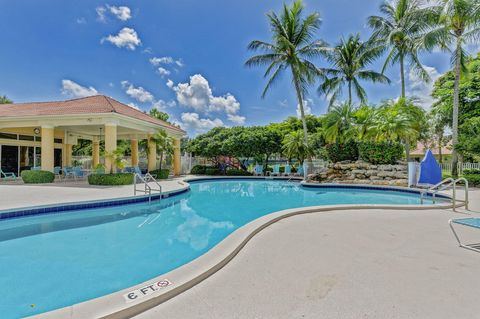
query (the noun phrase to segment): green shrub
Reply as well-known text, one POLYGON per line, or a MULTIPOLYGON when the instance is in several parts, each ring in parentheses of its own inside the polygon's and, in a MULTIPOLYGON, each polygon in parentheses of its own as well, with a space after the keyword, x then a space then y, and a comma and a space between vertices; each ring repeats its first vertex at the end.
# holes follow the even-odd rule
POLYGON ((359 158, 369 163, 374 164, 395 164, 398 160, 402 158, 403 154, 403 147, 399 143, 385 142, 377 143, 379 142, 363 142, 358 145, 359 158))
POLYGON ((221 173, 220 169, 215 167, 207 167, 205 170, 205 174, 208 175, 220 175, 221 173))
POLYGON ((356 161, 358 158, 358 146, 356 142, 351 140, 344 143, 334 143, 326 145, 327 156, 330 161, 335 163, 348 160, 349 161, 356 161))
POLYGON ((201 175, 205 174, 206 168, 209 166, 201 165, 196 165, 191 169, 190 173, 196 175, 201 175))
POLYGON ((133 184, 133 178, 134 174, 132 173, 117 173, 115 174, 93 174, 88 176, 88 183, 91 185, 107 185, 111 186, 120 185, 128 185, 133 184))
POLYGON ((468 180, 469 184, 469 186, 480 186, 480 174, 464 174, 463 177, 464 177, 468 180))
POLYGON ((480 169, 464 169, 463 172, 464 175, 480 175, 480 169))
POLYGON ((25 170, 21 172, 21 176, 24 183, 28 184, 37 183, 51 183, 53 182, 55 178, 55 174, 49 171, 37 170, 34 171, 30 170, 25 170))
POLYGON ((169 169, 158 169, 150 172, 151 175, 158 179, 167 179, 169 175, 170 171, 169 169))
POLYGON ((253 174, 249 172, 239 169, 229 169, 226 171, 226 175, 231 176, 250 176, 253 174))

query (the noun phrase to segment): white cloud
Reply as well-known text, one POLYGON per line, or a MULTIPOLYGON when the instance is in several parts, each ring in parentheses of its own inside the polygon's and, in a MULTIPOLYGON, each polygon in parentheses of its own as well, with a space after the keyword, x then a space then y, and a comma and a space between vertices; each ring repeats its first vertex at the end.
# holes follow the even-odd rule
POLYGON ((117 46, 118 47, 125 47, 130 50, 134 50, 137 46, 141 45, 141 41, 137 34, 135 30, 127 27, 125 27, 119 31, 118 35, 110 35, 101 39, 101 43, 107 41, 117 46))
POLYGON ((244 122, 245 118, 238 115, 240 108, 240 104, 232 94, 228 93, 222 96, 214 96, 207 80, 201 74, 197 74, 190 77, 190 83, 180 83, 172 88, 176 93, 177 100, 180 104, 191 108, 197 112, 209 113, 214 112, 221 112, 226 113, 227 117, 229 120, 238 124, 244 122))
POLYGON ((122 21, 126 21, 132 17, 130 8, 125 6, 121 6, 115 7, 117 6, 112 6, 106 5, 106 6, 110 11, 117 18, 122 21))
POLYGON ((102 6, 96 8, 97 17, 97 21, 104 23, 106 23, 106 8, 102 6))
POLYGON ((288 106, 288 102, 287 99, 283 99, 285 100, 278 101, 279 105, 283 107, 284 107, 288 106))
POLYGON ((191 129, 198 133, 207 131, 215 127, 222 126, 224 125, 223 121, 217 118, 212 120, 205 118, 200 118, 199 113, 182 113, 181 118, 183 126, 188 129, 191 129))
POLYGON ((135 87, 130 83, 127 81, 122 81, 121 84, 122 84, 122 88, 124 88, 127 95, 140 102, 144 103, 148 102, 152 102, 152 104, 155 100, 154 96, 148 91, 146 90, 142 87, 135 87))
POLYGON ((170 75, 171 73, 170 71, 162 67, 159 67, 158 70, 158 72, 162 77, 170 75))
POLYGON ((183 67, 184 65, 182 60, 180 59, 175 60, 173 57, 167 56, 163 56, 165 57, 154 57, 149 59, 150 63, 155 66, 158 66, 162 64, 166 65, 171 64, 175 64, 180 67, 183 67))
POLYGON ((110 81, 108 85, 110 86, 108 87, 113 87, 111 88, 115 87, 115 84, 111 82, 110 81))
POLYGON ((167 84, 165 85, 171 89, 173 88, 174 84, 174 82, 170 79, 168 79, 166 83, 167 84))
POLYGON ((171 108, 176 106, 176 102, 173 100, 166 101, 159 99, 161 100, 156 101, 152 104, 152 108, 155 108, 159 110, 164 111, 168 108, 171 108))
POLYGON ((130 103, 127 104, 127 105, 135 109, 140 110, 139 106, 136 104, 132 102, 130 103))
POLYGON ((412 93, 408 95, 414 96, 420 99, 422 107, 426 109, 430 108, 434 101, 431 95, 433 88, 435 82, 441 75, 436 68, 425 65, 423 65, 424 68, 430 76, 431 80, 429 83, 425 83, 412 69, 409 73, 409 85, 408 85, 410 93, 412 93))
POLYGON ((245 123, 246 117, 238 115, 234 115, 228 114, 227 115, 228 120, 238 125, 241 125, 245 123))
POLYGON ((81 18, 77 18, 76 21, 77 24, 86 24, 87 22, 85 18, 83 17, 79 17, 81 18))
MULTIPOLYGON (((312 99, 308 99, 303 101, 304 113, 306 115, 311 115, 312 113, 312 109, 313 101, 312 99)), ((301 105, 297 104, 297 110, 296 108, 297 117, 300 118, 301 118, 301 115, 300 106, 301 105)))
POLYGON ((97 90, 91 86, 89 87, 85 87, 77 83, 67 79, 63 79, 65 80, 62 80, 62 94, 64 94, 73 97, 85 97, 95 95, 99 94, 97 90))

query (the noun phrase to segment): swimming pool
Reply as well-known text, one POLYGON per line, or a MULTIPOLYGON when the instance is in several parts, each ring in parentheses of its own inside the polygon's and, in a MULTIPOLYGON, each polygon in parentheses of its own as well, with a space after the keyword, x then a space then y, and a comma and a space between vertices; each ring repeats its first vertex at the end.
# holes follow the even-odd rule
POLYGON ((191 182, 191 191, 156 202, 125 205, 10 219, 0 221, 0 312, 3 318, 14 318, 36 314, 77 303, 104 295, 138 284, 186 264, 209 250, 238 228, 264 215, 284 209, 310 206, 340 204, 365 204, 420 205, 420 198, 418 194, 406 192, 355 188, 307 188, 291 182, 268 180, 213 180, 207 181, 191 182))

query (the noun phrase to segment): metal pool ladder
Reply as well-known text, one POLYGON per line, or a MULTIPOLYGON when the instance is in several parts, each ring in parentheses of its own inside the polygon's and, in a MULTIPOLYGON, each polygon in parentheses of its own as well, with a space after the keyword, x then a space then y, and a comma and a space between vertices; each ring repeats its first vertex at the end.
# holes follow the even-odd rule
POLYGON ((143 176, 135 172, 134 177, 134 195, 137 195, 137 192, 143 193, 147 195, 148 195, 149 200, 149 204, 151 203, 152 191, 158 191, 160 195, 159 199, 161 199, 162 195, 162 188, 161 186, 155 178, 149 173, 148 173, 143 176), (152 188, 148 183, 150 182, 154 182, 158 187, 159 188, 152 188), (141 181, 143 185, 143 190, 142 188, 138 188, 137 180, 141 181))
POLYGON ((452 198, 453 206, 453 211, 456 211, 456 204, 457 200, 456 195, 456 188, 458 182, 464 182, 465 201, 464 199, 465 210, 468 210, 468 205, 469 201, 468 196, 468 183, 467 179, 463 178, 454 179, 452 178, 448 178, 435 185, 421 192, 421 205, 424 201, 424 196, 429 193, 432 193, 432 200, 434 205, 436 202, 436 195, 441 191, 453 185, 453 194, 452 198))

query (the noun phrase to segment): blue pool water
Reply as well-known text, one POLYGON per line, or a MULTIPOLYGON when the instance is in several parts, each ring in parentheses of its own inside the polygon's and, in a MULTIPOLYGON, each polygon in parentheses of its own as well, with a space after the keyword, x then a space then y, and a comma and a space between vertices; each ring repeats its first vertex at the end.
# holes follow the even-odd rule
POLYGON ((85 210, 4 220, 0 221, 0 312, 2 318, 15 318, 36 314, 80 302, 114 292, 145 281, 174 269, 202 255, 235 230, 258 217, 283 209, 307 206, 338 204, 420 204, 419 196, 411 193, 354 189, 305 188, 295 184, 279 181, 226 180, 222 181, 207 181, 191 183, 191 191, 155 202, 85 210))

